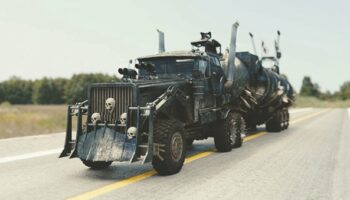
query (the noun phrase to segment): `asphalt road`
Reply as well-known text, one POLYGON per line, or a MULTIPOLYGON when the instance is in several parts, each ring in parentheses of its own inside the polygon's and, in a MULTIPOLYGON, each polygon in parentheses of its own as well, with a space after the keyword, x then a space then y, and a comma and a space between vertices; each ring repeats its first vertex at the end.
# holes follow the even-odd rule
POLYGON ((297 109, 292 111, 291 118, 292 123, 289 129, 279 133, 265 133, 263 127, 256 133, 248 136, 242 148, 236 149, 228 153, 219 153, 214 151, 213 140, 196 141, 188 153, 188 157, 182 170, 179 174, 165 177, 159 176, 153 171, 150 164, 142 165, 135 163, 130 165, 125 163, 114 163, 110 168, 100 171, 89 170, 77 159, 57 158, 65 136, 60 134, 0 140, 0 199, 85 199, 90 196, 99 199, 204 199, 329 199, 350 199, 350 110, 342 109, 297 109))

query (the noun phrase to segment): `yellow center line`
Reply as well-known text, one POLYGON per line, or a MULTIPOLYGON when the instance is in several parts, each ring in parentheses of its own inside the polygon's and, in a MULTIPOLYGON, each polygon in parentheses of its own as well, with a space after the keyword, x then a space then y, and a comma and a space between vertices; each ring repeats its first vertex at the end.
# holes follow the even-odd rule
POLYGON ((268 133, 265 131, 261 131, 256 133, 255 133, 251 135, 245 137, 243 141, 243 142, 247 142, 251 140, 255 139, 264 135, 268 133))
MULTIPOLYGON (((131 184, 143 180, 152 176, 156 175, 158 173, 154 170, 150 170, 141 174, 124 179, 115 183, 110 184, 102 187, 82 194, 68 199, 72 200, 85 200, 92 199, 99 196, 131 184)), ((212 150, 206 150, 208 151, 201 152, 197 154, 193 155, 190 156, 185 159, 184 164, 187 164, 191 162, 208 156, 214 153, 216 151, 212 150)), ((291 122, 290 123, 290 124, 294 124, 305 120, 329 111, 329 108, 328 110, 322 111, 305 116, 297 119, 291 122)), ((244 142, 249 142, 247 141, 253 140, 266 134, 268 133, 266 131, 262 131, 248 136, 244 138, 244 142)))

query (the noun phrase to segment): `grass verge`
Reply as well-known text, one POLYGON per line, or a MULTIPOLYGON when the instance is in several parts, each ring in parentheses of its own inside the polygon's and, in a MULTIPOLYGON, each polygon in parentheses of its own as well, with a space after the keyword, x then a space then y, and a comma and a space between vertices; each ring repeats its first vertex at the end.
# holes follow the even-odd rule
POLYGON ((65 130, 66 118, 66 105, 6 105, 0 105, 0 138, 8 138, 13 137, 33 135, 53 133, 62 132, 65 130))
POLYGON ((309 97, 297 96, 296 99, 296 103, 295 101, 294 107, 311 107, 330 108, 346 108, 350 107, 350 100, 344 100, 346 101, 338 100, 333 100, 335 101, 329 100, 321 100, 314 97, 309 97))

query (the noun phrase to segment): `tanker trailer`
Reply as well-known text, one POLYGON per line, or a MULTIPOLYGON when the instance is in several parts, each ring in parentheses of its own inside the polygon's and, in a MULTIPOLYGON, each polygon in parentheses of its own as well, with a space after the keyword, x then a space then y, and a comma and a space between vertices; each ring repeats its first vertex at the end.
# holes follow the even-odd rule
MULTIPOLYGON (((226 56, 224 55, 221 60, 223 67, 227 72, 227 81, 225 85, 225 89, 232 93, 232 102, 239 102, 239 108, 243 114, 248 129, 255 130, 257 125, 266 124, 266 130, 272 132, 278 132, 289 127, 289 118, 288 107, 292 105, 295 97, 293 89, 286 76, 280 74, 279 65, 279 60, 281 56, 279 45, 280 32, 277 30, 278 36, 275 45, 276 55, 272 57, 263 57, 259 59, 258 56, 248 52, 227 52, 226 56)), ((236 35, 232 35, 231 38, 230 51, 235 43, 236 35)), ((255 49, 253 35, 250 33, 253 43, 254 51, 255 49)))

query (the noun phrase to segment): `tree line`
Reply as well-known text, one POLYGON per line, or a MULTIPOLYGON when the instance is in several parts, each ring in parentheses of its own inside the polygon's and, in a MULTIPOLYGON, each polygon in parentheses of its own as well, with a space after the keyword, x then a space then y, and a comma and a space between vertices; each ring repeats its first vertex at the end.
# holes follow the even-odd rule
MULTIPOLYGON (((0 83, 0 103, 4 102, 8 102, 12 104, 70 104, 82 101, 87 99, 87 93, 88 85, 92 83, 102 83, 115 82, 119 81, 117 77, 105 74, 97 73, 91 73, 89 74, 75 74, 70 79, 62 78, 49 78, 45 77, 37 80, 25 80, 18 77, 13 77, 0 83)), ((299 95, 302 96, 308 96, 315 97, 322 100, 343 100, 350 99, 350 80, 342 84, 338 91, 332 93, 328 91, 322 93, 318 84, 313 82, 309 76, 304 76, 299 95)))
POLYGON ((338 91, 331 93, 330 91, 322 92, 321 93, 320 88, 318 84, 313 82, 309 76, 305 76, 303 79, 302 85, 300 91, 300 96, 308 96, 315 97, 322 100, 345 100, 350 99, 350 81, 347 81, 343 83, 340 87, 338 91))
POLYGON ((44 78, 32 81, 33 80, 25 80, 18 77, 13 77, 7 80, 0 83, 0 103, 4 102, 8 102, 12 104, 64 104, 68 103, 69 104, 82 101, 87 99, 87 93, 88 85, 92 83, 106 83, 115 82, 119 81, 117 77, 109 75, 99 73, 91 74, 77 74, 73 75, 70 79, 62 78, 50 78, 44 77, 44 78))

